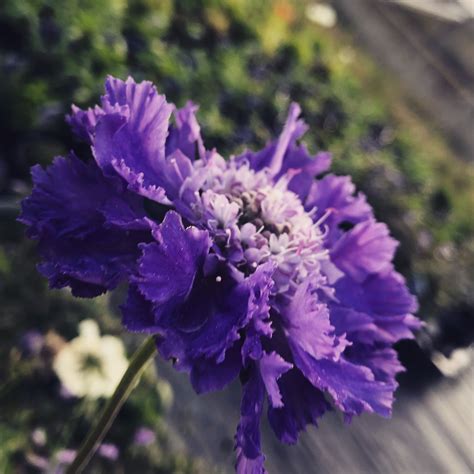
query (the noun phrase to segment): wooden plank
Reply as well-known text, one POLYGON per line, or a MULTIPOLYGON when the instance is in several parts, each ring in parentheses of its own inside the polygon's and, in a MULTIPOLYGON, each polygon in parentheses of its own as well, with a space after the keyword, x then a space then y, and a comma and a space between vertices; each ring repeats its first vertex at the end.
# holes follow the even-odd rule
MULTIPOLYGON (((271 431, 266 420, 262 421, 264 448, 267 455, 267 468, 271 474, 336 474, 340 473, 361 474, 381 473, 388 474, 468 474, 474 472, 474 368, 471 368, 456 381, 446 379, 427 388, 424 392, 404 393, 396 403, 393 420, 386 420, 376 416, 367 415, 354 420, 350 426, 345 426, 337 413, 331 413, 324 417, 318 429, 312 428, 302 435, 297 446, 286 446, 279 443, 271 431)), ((175 391, 175 402, 166 419, 190 454, 201 457, 215 466, 215 472, 233 473, 233 435, 239 417, 240 388, 237 382, 223 392, 199 396, 192 391, 186 375, 177 373, 167 364, 159 363, 159 373, 170 381, 175 391)))
POLYGON ((474 55, 474 22, 471 20, 460 23, 447 22, 409 10, 394 3, 375 0, 338 0, 334 5, 343 21, 354 34, 354 41, 365 48, 383 68, 388 70, 397 77, 397 81, 415 106, 423 112, 426 119, 440 128, 459 157, 471 162, 474 158, 474 135, 472 131, 474 120, 474 63, 471 59, 474 55))

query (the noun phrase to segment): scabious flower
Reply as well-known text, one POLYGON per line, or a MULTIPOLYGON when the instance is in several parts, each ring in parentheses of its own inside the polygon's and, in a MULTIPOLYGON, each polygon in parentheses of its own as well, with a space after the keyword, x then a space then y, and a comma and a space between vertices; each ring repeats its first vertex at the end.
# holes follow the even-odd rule
POLYGON ((134 438, 134 444, 138 445, 139 446, 148 446, 152 444, 156 441, 156 435, 154 431, 149 428, 143 426, 138 429, 135 433, 134 438))
POLYGON ((115 444, 109 443, 103 443, 99 446, 98 450, 98 454, 102 457, 111 461, 116 461, 118 458, 120 453, 118 448, 115 444))
MULTIPOLYGON (((64 474, 67 470, 68 466, 72 464, 77 454, 76 450, 70 449, 61 449, 53 455, 51 459, 47 460, 41 468, 41 472, 59 474, 64 474)), ((117 460, 120 453, 118 448, 115 444, 109 443, 103 443, 98 446, 98 455, 103 458, 113 462, 117 460)))
POLYGON ((128 298, 122 307, 123 323, 128 330, 156 335, 157 351, 182 371, 188 372, 196 393, 221 389, 239 376, 243 387, 240 422, 235 435, 238 473, 264 473, 259 426, 266 399, 270 425, 281 442, 296 443, 299 433, 334 406, 342 411, 346 420, 367 411, 390 416, 397 375, 402 369, 392 345, 400 339, 413 337, 412 330, 417 329, 416 301, 391 263, 397 246, 385 225, 377 222, 364 196, 356 192, 350 178, 329 174, 331 155, 323 152, 313 156, 298 141, 308 128, 300 118, 300 106, 292 103, 281 135, 259 152, 249 151, 226 160, 215 150, 206 150, 195 115, 197 107, 191 103, 178 110, 148 82, 123 81, 109 77, 100 105, 86 111, 74 107, 68 120, 76 135, 90 143, 94 160, 83 161, 74 155, 56 158, 50 168, 33 167, 33 193, 24 201, 21 221, 27 225, 29 237, 38 240, 43 262, 38 266, 54 288, 70 287, 76 296, 93 297, 128 281, 128 298))
POLYGON ((56 356, 53 362, 53 367, 67 392, 73 396, 90 398, 92 399, 111 396, 127 368, 128 364, 123 343, 119 338, 110 335, 100 336, 98 325, 94 320, 84 320, 79 325, 79 336, 73 339, 62 348, 56 356))

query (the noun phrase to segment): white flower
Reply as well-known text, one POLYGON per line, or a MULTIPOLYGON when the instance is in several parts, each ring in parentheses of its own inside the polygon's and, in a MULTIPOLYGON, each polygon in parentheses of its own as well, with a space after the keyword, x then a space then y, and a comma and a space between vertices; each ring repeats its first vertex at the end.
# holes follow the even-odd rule
POLYGON ((128 366, 124 345, 119 338, 112 336, 100 336, 98 325, 95 321, 89 319, 82 321, 79 325, 79 336, 73 339, 62 348, 55 358, 53 368, 64 386, 73 396, 93 398, 106 397, 112 395, 128 366))

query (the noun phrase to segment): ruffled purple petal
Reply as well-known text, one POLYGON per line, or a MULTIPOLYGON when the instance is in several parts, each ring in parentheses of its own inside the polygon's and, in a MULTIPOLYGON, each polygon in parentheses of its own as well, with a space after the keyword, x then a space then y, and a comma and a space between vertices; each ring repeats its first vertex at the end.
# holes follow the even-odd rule
MULTIPOLYGON (((394 387, 382 384, 376 381, 369 368, 353 364, 345 360, 341 354, 350 344, 342 330, 344 326, 339 319, 347 315, 334 315, 335 324, 339 323, 338 331, 330 324, 328 308, 324 305, 317 303, 313 294, 306 292, 302 294, 295 294, 292 304, 291 319, 292 324, 300 325, 296 332, 285 328, 295 364, 309 381, 318 389, 329 392, 337 406, 349 417, 355 414, 359 414, 363 411, 374 411, 385 416, 389 416, 394 387), (294 301, 300 301, 299 312, 297 305, 294 301)), ((370 319, 364 318, 358 325, 371 324, 370 319)))
POLYGON ((146 216, 140 199, 130 193, 126 193, 128 199, 125 199, 121 196, 110 197, 103 205, 100 210, 106 221, 107 227, 120 229, 125 232, 132 231, 151 231, 155 224, 151 219, 146 216))
POLYGON ((167 156, 178 150, 190 159, 194 161, 196 158, 205 159, 205 148, 200 133, 200 127, 196 118, 196 113, 199 107, 189 100, 184 108, 175 110, 174 114, 175 120, 175 126, 171 128, 166 144, 166 154, 167 156))
POLYGON ((365 313, 356 311, 356 310, 335 304, 331 304, 329 310, 331 323, 334 327, 337 335, 346 334, 348 339, 351 340, 367 337, 366 342, 374 342, 374 335, 378 329, 374 322, 374 318, 365 313))
POLYGON ((70 126, 74 134, 81 140, 91 144, 93 143, 95 133, 95 129, 101 117, 108 114, 117 114, 127 117, 129 112, 127 105, 113 104, 107 101, 103 101, 101 106, 96 105, 95 107, 83 110, 72 104, 71 110, 71 114, 66 115, 66 121, 70 126))
POLYGON ((327 171, 331 164, 332 158, 330 153, 326 152, 321 152, 312 157, 309 153, 305 145, 291 147, 287 153, 284 160, 280 173, 275 178, 277 179, 286 174, 290 173, 290 178, 288 184, 288 189, 298 195, 303 204, 306 200, 314 182, 315 177, 327 171))
POLYGON ((282 357, 275 352, 268 353, 270 354, 264 353, 259 361, 259 370, 272 406, 278 408, 283 406, 282 397, 280 393, 277 380, 285 373, 293 367, 293 365, 284 360, 282 357))
POLYGON ((245 340, 242 349, 242 358, 245 365, 249 359, 257 360, 261 358, 263 354, 262 337, 270 338, 273 333, 270 317, 270 305, 269 303, 271 291, 274 285, 272 277, 275 270, 275 265, 270 262, 259 266, 253 274, 245 281, 250 290, 250 295, 248 309, 248 323, 245 340))
POLYGON ((237 283, 223 274, 221 282, 216 282, 214 277, 210 279, 199 279, 185 304, 178 308, 167 317, 166 326, 167 330, 166 337, 157 345, 164 358, 172 358, 177 360, 177 365, 185 370, 191 370, 196 362, 202 359, 208 359, 217 364, 225 362, 228 350, 241 338, 239 332, 247 320, 248 312, 249 289, 244 285, 237 283))
POLYGON ((311 289, 311 283, 307 281, 299 286, 289 305, 282 314, 284 321, 284 330, 289 342, 291 346, 298 346, 301 350, 306 352, 316 359, 327 358, 337 360, 348 344, 343 334, 336 338, 333 325, 331 325, 328 308, 325 304, 318 301, 317 296, 311 289))
POLYGON ((130 285, 126 302, 120 307, 122 314, 122 323, 129 331, 136 332, 140 332, 152 334, 159 334, 162 328, 156 322, 152 303, 143 296, 135 285, 130 285))
POLYGON ((106 83, 107 94, 103 97, 102 103, 111 106, 120 106, 129 113, 112 113, 102 116, 95 127, 95 136, 93 142, 94 156, 106 175, 117 173, 125 179, 133 191, 149 198, 160 201, 164 198, 161 188, 165 189, 167 184, 163 174, 163 168, 166 164, 165 159, 165 144, 168 133, 168 125, 173 106, 167 103, 163 95, 159 95, 152 83, 146 81, 138 84, 130 78, 125 81, 109 77, 106 83))
POLYGON ((350 177, 344 176, 327 175, 320 180, 315 181, 312 185, 305 202, 305 207, 308 211, 315 208, 314 220, 318 221, 323 218, 324 224, 329 230, 327 238, 328 246, 333 245, 344 232, 338 226, 343 223, 348 223, 352 225, 362 222, 373 217, 373 212, 371 207, 366 201, 365 196, 361 193, 355 194, 355 187, 350 177))
POLYGON ((331 153, 321 152, 312 157, 305 145, 297 145, 296 141, 305 133, 308 128, 304 121, 298 118, 301 112, 298 104, 292 103, 282 132, 278 140, 269 144, 259 152, 248 151, 237 157, 237 161, 248 161, 252 169, 259 171, 266 168, 276 181, 288 173, 288 189, 294 192, 304 202, 308 195, 315 177, 329 169, 331 162, 331 153))
POLYGON ((331 305, 331 321, 335 326, 337 331, 346 331, 350 340, 369 344, 373 344, 377 342, 392 343, 404 338, 413 338, 413 332, 422 326, 418 319, 413 317, 411 313, 417 310, 417 305, 415 297, 411 295, 406 286, 403 277, 391 269, 387 273, 369 276, 363 283, 359 283, 348 277, 341 278, 335 285, 335 295, 339 303, 331 305))
POLYGON ((92 297, 115 287, 123 279, 132 272, 139 254, 138 243, 150 240, 149 227, 140 202, 136 197, 126 192, 119 181, 104 178, 94 163, 85 164, 72 154, 69 158, 56 158, 51 166, 44 170, 36 165, 32 170, 34 186, 32 194, 22 203, 22 213, 19 220, 28 226, 28 236, 39 241, 39 250, 43 260, 39 267, 42 273, 49 279, 51 287, 58 288, 70 286, 76 296, 92 297), (129 219, 135 222, 137 230, 124 235, 123 230, 115 225, 115 219, 108 220, 113 202, 118 210, 115 217, 119 216, 125 221, 129 219))
POLYGON ((287 119, 284 126, 282 133, 277 141, 268 145, 259 152, 254 152, 248 151, 238 157, 237 160, 242 161, 248 161, 251 168, 257 171, 267 168, 272 175, 277 175, 281 170, 284 158, 289 145, 295 142, 295 140, 302 136, 307 129, 306 125, 302 120, 298 120, 301 110, 298 104, 292 103, 289 110, 287 119))
MULTIPOLYGON (((183 199, 182 192, 183 183, 187 180, 193 180, 194 169, 190 160, 180 149, 176 149, 167 157, 166 164, 163 168, 163 175, 166 182, 166 197, 174 203, 175 208, 179 210, 179 205, 189 206, 189 200, 183 199)), ((191 202, 195 202, 195 195, 193 195, 191 202)))
POLYGON ((138 276, 133 279, 139 290, 147 300, 153 303, 156 316, 170 312, 185 301, 191 290, 197 272, 203 265, 211 244, 208 231, 201 231, 194 227, 184 229, 180 215, 173 211, 169 211, 166 215, 162 224, 156 227, 152 232, 156 242, 141 246, 143 254, 139 262, 138 276))
POLYGON ((359 282, 363 281, 370 275, 384 272, 392 267, 392 260, 399 242, 389 236, 389 230, 385 224, 375 222, 374 220, 369 220, 358 224, 352 229, 344 234, 336 243, 331 250, 330 254, 332 262, 347 275, 359 282))
POLYGON ((237 474, 262 474, 266 473, 264 466, 265 456, 262 454, 261 447, 259 426, 264 404, 265 388, 263 381, 256 367, 252 366, 249 372, 249 377, 246 383, 244 384, 241 405, 241 416, 237 431, 235 438, 236 445, 235 446, 237 456, 236 467, 237 474))
MULTIPOLYGON (((148 180, 145 179, 145 174, 142 172, 137 172, 127 164, 125 160, 118 161, 114 159, 111 164, 115 170, 128 184, 128 189, 133 192, 156 202, 165 204, 169 203, 165 189, 161 185, 153 184, 148 180)), ((105 122, 109 117, 103 121, 105 122)))
POLYGON ((419 329, 419 327, 414 328, 410 326, 409 319, 413 316, 409 315, 404 315, 400 316, 374 316, 374 322, 377 326, 378 331, 375 339, 378 340, 389 343, 394 343, 402 339, 414 339, 414 335, 413 333, 414 329, 419 329))
POLYGON ((83 110, 73 104, 70 114, 66 116, 66 120, 75 135, 81 140, 92 144, 92 139, 98 119, 105 114, 104 110, 101 107, 97 106, 83 110))
POLYGON ((235 379, 239 374, 242 367, 242 363, 240 353, 240 345, 236 344, 226 352, 224 360, 217 364, 214 359, 200 358, 195 360, 191 369, 190 378, 191 383, 196 393, 205 393, 222 389, 235 379))
POLYGON ((414 339, 413 330, 406 323, 406 316, 386 317, 379 317, 354 311, 348 308, 332 308, 331 313, 332 321, 337 321, 335 324, 340 330, 345 329, 347 339, 352 342, 358 342, 371 345, 383 343, 391 344, 396 342, 401 339, 414 339), (343 324, 347 321, 347 325, 343 324))
POLYGON ((301 120, 297 119, 301 113, 301 107, 296 103, 291 103, 287 118, 282 132, 276 144, 274 152, 266 165, 272 175, 278 174, 281 170, 283 164, 284 158, 290 144, 303 135, 307 129, 307 125, 301 120))
POLYGON ((409 291, 402 275, 394 271, 391 271, 384 274, 374 276, 365 281, 363 287, 367 306, 374 314, 390 316, 403 315, 414 313, 418 310, 418 305, 415 297, 409 291))
POLYGON ((297 369, 292 369, 281 377, 278 383, 282 397, 283 402, 283 406, 278 408, 269 405, 268 414, 268 419, 273 430, 280 441, 289 444, 295 444, 298 438, 299 432, 304 431, 307 425, 311 424, 317 426, 317 419, 321 417, 326 411, 330 410, 330 405, 325 399, 323 393, 312 385, 297 369))
POLYGON ((363 412, 374 412, 388 418, 391 414, 391 409, 393 401, 394 384, 380 382, 376 380, 371 370, 367 367, 349 362, 342 357, 337 362, 326 359, 317 360, 297 347, 293 346, 292 351, 296 365, 313 385, 323 391, 327 391, 331 396, 335 404, 345 415, 346 420, 350 420, 353 415, 359 415, 363 412))
POLYGON ((360 283, 346 276, 338 280, 335 284, 335 296, 341 304, 347 307, 351 307, 358 311, 381 316, 394 316, 407 315, 416 312, 418 308, 417 300, 409 291, 402 276, 391 269, 385 273, 372 275, 364 281, 360 283))
POLYGON ((404 371, 404 368, 398 359, 397 352, 390 347, 376 348, 372 346, 361 344, 354 344, 347 353, 348 360, 356 364, 368 367, 374 375, 375 379, 395 386, 397 385, 396 378, 397 374, 404 371))

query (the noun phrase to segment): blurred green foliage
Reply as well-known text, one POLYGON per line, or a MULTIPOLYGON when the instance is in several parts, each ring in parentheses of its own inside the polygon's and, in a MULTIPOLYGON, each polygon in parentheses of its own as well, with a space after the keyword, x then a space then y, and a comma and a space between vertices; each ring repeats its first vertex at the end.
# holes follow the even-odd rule
MULTIPOLYGON (((0 189, 4 199, 0 229, 0 297, 2 302, 0 330, 8 341, 0 346, 2 360, 7 360, 20 332, 34 327, 44 331, 53 328, 66 337, 72 337, 78 320, 95 315, 111 331, 117 330, 118 322, 105 316, 104 304, 74 300, 64 292, 50 292, 33 268, 36 257, 31 244, 27 243, 8 203, 29 192, 29 167, 35 163, 48 164, 54 155, 66 153, 72 146, 84 154, 88 152, 85 146, 75 142, 63 120, 72 102, 80 106, 92 106, 101 92, 106 74, 153 80, 168 99, 182 106, 188 98, 200 105, 199 117, 207 148, 217 147, 223 155, 240 152, 244 146, 259 148, 280 131, 290 101, 299 101, 310 130, 304 139, 312 150, 328 149, 333 152, 336 173, 351 174, 359 187, 366 192, 380 219, 388 223, 394 235, 401 241, 396 263, 421 301, 420 315, 431 323, 432 343, 448 349, 452 345, 469 343, 473 339, 474 269, 474 172, 471 166, 456 159, 439 137, 406 106, 393 79, 383 74, 357 49, 345 31, 321 29, 304 17, 305 1, 275 0, 179 0, 68 0, 3 0, 0 6, 0 189)), ((0 437, 18 438, 16 427, 5 429, 5 415, 0 415, 0 437)), ((149 422, 155 422, 160 410, 158 406, 150 409, 149 422)), ((2 363, 0 374, 5 381, 10 367, 2 363)), ((168 465, 171 472, 182 469, 168 465)))

